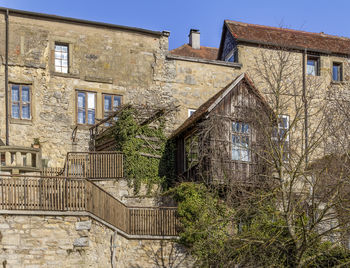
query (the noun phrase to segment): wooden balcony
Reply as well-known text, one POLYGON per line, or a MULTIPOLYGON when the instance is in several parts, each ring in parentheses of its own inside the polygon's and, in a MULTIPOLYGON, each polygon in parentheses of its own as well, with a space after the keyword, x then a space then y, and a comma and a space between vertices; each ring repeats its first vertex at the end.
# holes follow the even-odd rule
POLYGON ((36 177, 12 176, 0 176, 0 210, 33 211, 50 212, 55 211, 88 212, 126 234, 130 236, 148 236, 167 237, 176 236, 178 232, 179 223, 176 212, 176 208, 172 207, 129 207, 127 206, 91 181, 84 179, 61 177, 44 177, 40 176, 36 177))
POLYGON ((41 150, 35 148, 15 146, 0 146, 0 161, 1 159, 0 167, 0 171, 10 172, 12 174, 17 174, 25 172, 39 172, 41 169, 41 150))

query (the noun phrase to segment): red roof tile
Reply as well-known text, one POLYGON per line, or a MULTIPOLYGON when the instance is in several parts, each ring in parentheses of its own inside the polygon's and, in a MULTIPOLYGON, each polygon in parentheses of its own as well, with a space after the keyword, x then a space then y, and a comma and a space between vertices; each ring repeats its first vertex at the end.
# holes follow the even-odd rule
POLYGON ((171 54, 181 56, 198 58, 210 60, 217 60, 218 50, 217 48, 207 47, 201 46, 200 49, 193 49, 190 45, 186 44, 182 45, 182 46, 177 48, 170 51, 171 54))
POLYGON ((341 54, 350 54, 350 38, 329 35, 322 33, 315 33, 274 27, 251 24, 227 20, 225 20, 225 23, 232 34, 238 41, 247 41, 259 43, 263 43, 280 46, 291 47, 314 50, 322 52, 329 52, 341 54))

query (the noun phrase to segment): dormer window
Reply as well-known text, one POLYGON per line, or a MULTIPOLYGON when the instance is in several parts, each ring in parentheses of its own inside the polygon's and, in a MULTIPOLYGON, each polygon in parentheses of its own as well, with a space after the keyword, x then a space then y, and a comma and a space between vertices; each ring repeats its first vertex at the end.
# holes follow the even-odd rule
POLYGON ((233 49, 226 55, 225 60, 227 62, 238 62, 237 49, 236 47, 233 49))

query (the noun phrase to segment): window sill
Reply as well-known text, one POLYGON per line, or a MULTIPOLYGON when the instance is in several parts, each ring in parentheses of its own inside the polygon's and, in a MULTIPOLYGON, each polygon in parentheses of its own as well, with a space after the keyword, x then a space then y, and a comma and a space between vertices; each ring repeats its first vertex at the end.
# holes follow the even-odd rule
POLYGON ((77 126, 79 130, 88 130, 95 125, 83 124, 78 124, 75 126, 77 126))
POLYGON ((332 80, 331 83, 333 85, 341 85, 345 84, 345 81, 338 81, 332 80))
POLYGON ((51 75, 60 77, 71 78, 79 78, 79 75, 70 73, 61 73, 52 71, 51 74, 51 75))
POLYGON ((20 119, 18 119, 10 118, 10 124, 14 124, 25 125, 32 125, 32 120, 20 119))

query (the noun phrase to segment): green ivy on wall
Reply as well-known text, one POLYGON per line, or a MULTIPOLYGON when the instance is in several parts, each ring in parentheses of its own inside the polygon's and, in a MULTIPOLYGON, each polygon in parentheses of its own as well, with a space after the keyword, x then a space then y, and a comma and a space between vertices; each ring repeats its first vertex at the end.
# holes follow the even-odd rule
POLYGON ((118 116, 116 123, 112 126, 113 130, 113 134, 116 141, 116 149, 124 154, 124 174, 130 185, 133 186, 135 193, 139 192, 142 182, 148 186, 148 194, 154 184, 160 185, 166 187, 168 179, 174 168, 173 161, 174 155, 172 150, 173 148, 168 141, 164 133, 164 117, 160 116, 153 120, 146 120, 146 123, 141 123, 136 119, 140 117, 138 110, 130 106, 122 109, 118 116))

